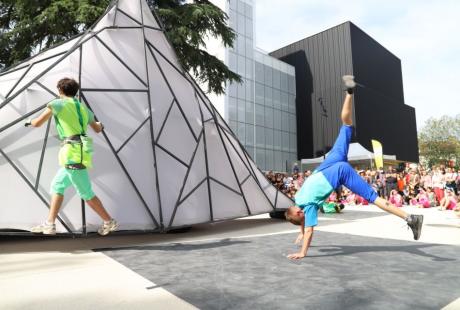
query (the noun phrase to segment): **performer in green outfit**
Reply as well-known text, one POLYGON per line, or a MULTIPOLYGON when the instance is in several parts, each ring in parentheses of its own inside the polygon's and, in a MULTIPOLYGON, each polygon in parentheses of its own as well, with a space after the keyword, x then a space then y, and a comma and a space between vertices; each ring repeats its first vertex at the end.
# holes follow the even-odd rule
POLYGON ((51 190, 52 195, 49 214, 46 222, 31 229, 32 232, 50 235, 56 234, 55 220, 62 204, 64 197, 64 192, 70 185, 74 186, 78 194, 104 221, 102 227, 97 231, 101 235, 106 235, 118 228, 118 224, 108 213, 97 196, 93 193, 87 169, 92 167, 92 139, 86 135, 87 126, 89 125, 96 133, 100 133, 103 129, 103 125, 99 122, 95 121, 93 113, 83 105, 75 97, 79 89, 79 85, 74 79, 64 78, 58 82, 57 87, 60 95, 60 99, 55 99, 48 104, 46 110, 38 117, 25 123, 25 126, 39 127, 48 121, 51 116, 54 116, 57 131, 62 142, 59 154, 59 162, 61 168, 52 181, 51 190))

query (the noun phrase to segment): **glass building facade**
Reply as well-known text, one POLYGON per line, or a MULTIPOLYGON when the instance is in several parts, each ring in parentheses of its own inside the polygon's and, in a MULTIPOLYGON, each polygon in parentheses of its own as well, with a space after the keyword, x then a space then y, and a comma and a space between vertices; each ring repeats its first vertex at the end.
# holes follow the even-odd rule
POLYGON ((261 170, 289 171, 297 158, 296 116, 295 95, 295 68, 255 48, 254 23, 254 2, 250 0, 225 0, 225 4, 219 7, 225 7, 229 18, 229 24, 237 34, 234 47, 226 50, 224 61, 231 70, 239 74, 243 78, 243 83, 229 85, 226 91, 224 106, 224 117, 243 145, 261 170))

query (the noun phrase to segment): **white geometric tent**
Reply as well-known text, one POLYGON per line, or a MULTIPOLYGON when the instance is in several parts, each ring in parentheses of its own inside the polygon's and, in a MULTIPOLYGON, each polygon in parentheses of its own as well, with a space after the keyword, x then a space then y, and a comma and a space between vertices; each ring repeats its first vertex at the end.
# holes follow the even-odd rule
MULTIPOLYGON (((90 133, 94 140, 94 167, 90 172, 94 191, 112 216, 120 222, 120 230, 163 231, 198 223, 210 222, 263 213, 286 208, 293 202, 274 188, 252 161, 225 122, 187 72, 182 69, 157 19, 144 1, 120 0, 114 2, 96 24, 83 34, 36 56, 0 74, 0 234, 15 231, 27 230, 46 219, 50 197, 49 188, 52 179, 58 168, 57 158, 59 143, 52 119, 43 127, 31 129, 23 126, 26 119, 36 117, 50 101, 57 97, 56 84, 61 77, 77 78, 81 86, 80 98, 105 126, 104 133, 97 135, 90 133)), ((72 189, 68 189, 57 222, 57 231, 61 233, 84 234, 95 231, 102 221, 91 211, 87 212, 83 203, 72 189)))

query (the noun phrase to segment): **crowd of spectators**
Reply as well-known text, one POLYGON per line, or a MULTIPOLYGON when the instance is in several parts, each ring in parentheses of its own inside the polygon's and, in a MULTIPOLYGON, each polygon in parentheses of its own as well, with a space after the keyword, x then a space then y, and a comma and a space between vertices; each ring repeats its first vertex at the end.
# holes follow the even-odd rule
MULTIPOLYGON (((437 207, 441 210, 451 210, 460 211, 460 169, 455 169, 441 165, 432 167, 428 169, 419 166, 417 167, 408 164, 398 169, 390 166, 384 170, 356 170, 359 174, 368 184, 372 186, 379 196, 388 200, 396 206, 401 207, 405 205, 409 205, 424 208, 437 207)), ((296 170, 293 174, 267 172, 266 176, 272 183, 276 187, 286 195, 291 198, 293 198, 304 182, 312 173, 309 169, 303 172, 296 170)), ((335 192, 331 194, 330 201, 338 201, 345 204, 369 204, 366 200, 343 187, 339 192, 335 192)))

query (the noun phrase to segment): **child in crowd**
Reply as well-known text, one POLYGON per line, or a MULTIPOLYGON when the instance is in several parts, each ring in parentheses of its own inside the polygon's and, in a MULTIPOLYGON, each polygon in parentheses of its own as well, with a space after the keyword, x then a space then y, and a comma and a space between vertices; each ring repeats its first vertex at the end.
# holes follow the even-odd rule
POLYGON ((393 189, 390 193, 390 195, 389 199, 390 203, 391 203, 397 207, 402 207, 403 203, 403 199, 401 195, 400 195, 398 191, 394 190, 393 189))
POLYGON ((441 211, 446 210, 453 210, 456 208, 458 200, 454 192, 451 188, 448 188, 447 187, 445 196, 441 201, 439 210, 441 211))

